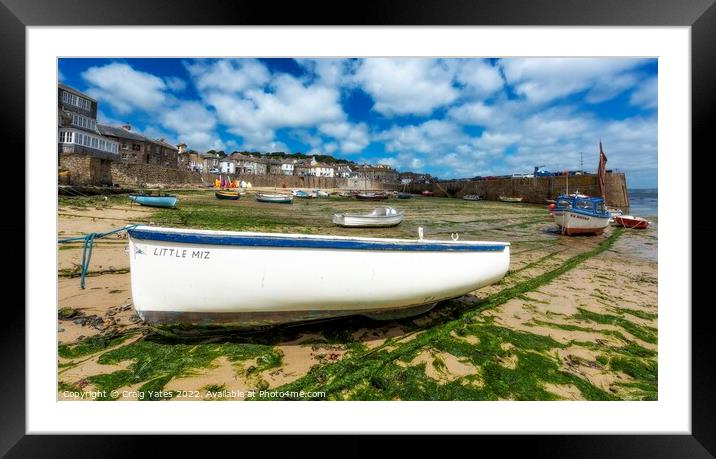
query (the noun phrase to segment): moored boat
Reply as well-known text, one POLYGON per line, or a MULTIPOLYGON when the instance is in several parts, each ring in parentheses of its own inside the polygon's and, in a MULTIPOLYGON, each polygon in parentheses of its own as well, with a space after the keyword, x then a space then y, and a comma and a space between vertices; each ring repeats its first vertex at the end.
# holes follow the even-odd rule
POLYGON ((397 194, 397 198, 400 199, 411 199, 412 197, 413 196, 409 193, 405 192, 398 192, 397 194))
POLYGON ((313 194, 317 197, 319 198, 324 197, 328 197, 331 195, 327 192, 319 189, 315 189, 317 190, 313 190, 313 194))
POLYGON ((306 199, 314 198, 315 196, 312 195, 312 194, 302 190, 294 190, 293 192, 292 190, 292 195, 297 198, 306 199))
POLYGON ((272 194, 256 193, 256 200, 260 202, 273 203, 277 203, 292 204, 293 200, 293 196, 288 194, 272 194))
POLYGON ((223 324, 237 326, 253 326, 360 314, 375 318, 423 312, 439 301, 460 296, 500 280, 508 270, 510 258, 509 242, 498 242, 413 239, 395 239, 219 231, 156 227, 141 225, 128 230, 131 286, 133 305, 140 318, 151 324, 223 324), (231 286, 227 288, 207 288, 206 285, 231 286), (441 266, 439 270, 427 270, 425 266, 441 266))
POLYGON ((645 229, 649 227, 650 222, 642 217, 633 216, 629 215, 618 215, 614 217, 614 220, 617 225, 632 229, 645 229))
POLYGON ((478 195, 471 194, 473 195, 467 195, 463 196, 463 198, 464 200, 475 201, 481 200, 481 197, 478 195))
POLYGON ((241 197, 239 192, 228 191, 218 190, 216 191, 215 192, 215 197, 220 200, 237 200, 241 197))
POLYGON ((348 227, 389 227, 396 226, 401 223, 404 215, 403 211, 398 211, 391 207, 380 207, 375 209, 371 212, 366 214, 344 213, 334 214, 333 219, 333 223, 339 226, 348 227))
POLYGON ((515 197, 499 196, 500 201, 507 202, 520 202, 524 199, 521 197, 515 197))
POLYGON ((139 204, 145 206, 153 207, 172 208, 176 207, 178 199, 175 195, 160 195, 156 196, 148 195, 138 195, 130 194, 129 196, 131 201, 139 204))
POLYGON ((578 234, 601 234, 609 224, 612 215, 605 208, 603 199, 599 197, 579 197, 572 195, 560 195, 554 204, 550 204, 550 212, 563 234, 571 235, 578 234))
POLYGON ((436 194, 432 191, 428 190, 425 190, 420 193, 424 196, 432 197, 436 194))
POLYGON ((370 192, 366 193, 358 193, 354 195, 356 199, 360 200, 369 201, 374 201, 385 200, 389 198, 389 195, 386 193, 373 193, 370 192))

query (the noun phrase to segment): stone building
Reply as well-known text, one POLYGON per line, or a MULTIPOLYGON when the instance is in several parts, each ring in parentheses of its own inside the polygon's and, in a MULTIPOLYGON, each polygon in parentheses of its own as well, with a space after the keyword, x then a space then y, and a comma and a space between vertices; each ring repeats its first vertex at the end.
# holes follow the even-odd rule
POLYGON ((99 131, 105 136, 114 140, 119 143, 119 156, 120 160, 126 163, 143 164, 152 164, 161 166, 174 168, 178 167, 178 148, 164 141, 164 139, 151 139, 143 135, 132 131, 131 125, 126 124, 121 127, 116 127, 105 125, 98 125, 99 131))
POLYGON ((364 180, 368 180, 377 181, 383 183, 399 183, 398 172, 389 166, 383 165, 374 166, 372 165, 364 165, 358 167, 356 173, 357 178, 364 180))
POLYGON ((115 141, 102 135, 98 129, 96 120, 97 112, 97 101, 83 93, 66 85, 59 83, 58 88, 58 153, 60 170, 64 172, 69 184, 86 185, 112 185, 111 162, 117 159, 119 144, 115 141))

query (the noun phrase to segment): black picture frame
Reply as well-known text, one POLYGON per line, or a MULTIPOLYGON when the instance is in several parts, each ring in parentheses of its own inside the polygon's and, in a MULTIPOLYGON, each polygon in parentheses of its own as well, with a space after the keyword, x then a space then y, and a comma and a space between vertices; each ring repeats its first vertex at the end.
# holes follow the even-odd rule
MULTIPOLYGON (((123 25, 394 25, 633 26, 691 26, 692 55, 692 151, 700 151, 699 168, 692 168, 692 209, 696 209, 698 199, 711 193, 704 155, 713 156, 710 120, 716 106, 716 58, 716 7, 713 0, 621 0, 580 1, 574 0, 438 1, 417 2, 404 0, 372 2, 346 9, 334 2, 288 3, 206 0, 200 3, 183 0, 0 0, 0 55, 3 59, 0 83, 4 104, 15 109, 1 111, 4 148, 14 155, 25 150, 25 119, 17 115, 25 105, 25 27, 33 26, 93 25, 98 26, 123 25)), ((711 457, 716 455, 715 386, 713 347, 710 340, 709 301, 705 299, 700 308, 692 308, 692 435, 640 435, 518 436, 514 444, 551 457, 711 457)), ((116 457, 152 452, 138 445, 138 436, 84 435, 80 436, 26 435, 25 372, 25 311, 8 301, 3 315, 0 352, 2 356, 0 387, 0 454, 10 457, 116 457)), ((716 225, 706 218, 691 222, 692 247, 699 243, 699 256, 709 260, 714 251, 710 238, 716 231, 716 225)), ((174 436, 171 441, 186 454, 207 452, 206 443, 191 436, 174 436)), ((17 208, 12 222, 0 225, 5 240, 16 241, 22 232, 19 227, 24 210, 17 208)), ((351 456, 370 447, 354 438, 332 437, 351 456)), ((709 270, 699 270, 692 266, 692 293, 708 284, 709 270)), ((504 445, 505 439, 486 437, 480 439, 480 451, 489 452, 492 444, 504 445)), ((19 243, 7 248, 8 259, 22 260, 19 243)), ((416 437, 410 442, 413 447, 422 447, 428 440, 416 437)), ((295 439, 282 443, 297 448, 295 439)), ((30 163, 25 153, 25 171, 30 163)), ((669 306, 691 308, 691 304, 669 306)), ((17 274, 25 271, 15 267, 17 274)))

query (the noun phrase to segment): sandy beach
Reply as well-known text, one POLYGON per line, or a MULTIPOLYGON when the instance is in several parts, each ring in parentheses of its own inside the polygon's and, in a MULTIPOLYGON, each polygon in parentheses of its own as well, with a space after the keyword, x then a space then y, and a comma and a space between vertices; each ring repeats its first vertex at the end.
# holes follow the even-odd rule
POLYGON ((235 230, 415 238, 420 225, 428 238, 447 239, 456 231, 462 240, 510 241, 512 257, 508 274, 498 283, 453 300, 442 302, 428 314, 384 323, 358 317, 258 330, 225 330, 211 334, 150 328, 135 315, 132 305, 126 235, 115 235, 96 241, 85 289, 80 289, 79 267, 82 243, 58 245, 58 399, 77 400, 80 393, 94 393, 83 400, 105 399, 124 400, 257 400, 280 399, 377 400, 653 400, 657 398, 657 319, 657 220, 647 230, 625 230, 612 227, 600 236, 567 237, 559 234, 546 206, 427 197, 370 203, 340 197, 296 201, 291 206, 257 203, 250 193, 237 201, 217 201, 210 190, 179 192, 179 209, 153 209, 129 204, 128 196, 59 199, 58 238, 66 238, 142 222, 169 226, 235 230), (405 219, 397 228, 345 229, 331 224, 332 213, 367 210, 386 204, 405 211, 405 219))

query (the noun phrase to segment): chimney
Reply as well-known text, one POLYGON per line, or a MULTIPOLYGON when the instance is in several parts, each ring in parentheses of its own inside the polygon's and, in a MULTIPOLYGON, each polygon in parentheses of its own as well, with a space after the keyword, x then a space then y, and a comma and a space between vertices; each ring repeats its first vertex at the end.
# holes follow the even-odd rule
POLYGON ((131 131, 131 125, 129 123, 125 123, 122 127, 124 129, 128 131, 131 131))

